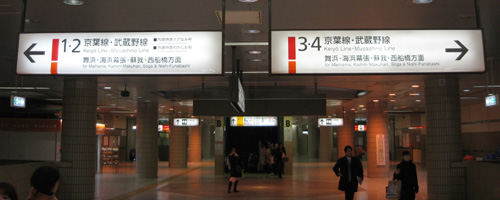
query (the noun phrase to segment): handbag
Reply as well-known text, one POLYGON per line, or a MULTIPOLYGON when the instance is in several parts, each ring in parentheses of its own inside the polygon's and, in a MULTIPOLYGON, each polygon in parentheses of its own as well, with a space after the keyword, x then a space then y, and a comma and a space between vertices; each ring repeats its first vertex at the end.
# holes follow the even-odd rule
POLYGON ((386 188, 386 199, 399 199, 401 195, 401 192, 402 184, 401 180, 389 180, 388 185, 386 188))
POLYGON ((289 161, 289 158, 285 155, 287 154, 283 153, 282 156, 283 161, 285 162, 289 161))

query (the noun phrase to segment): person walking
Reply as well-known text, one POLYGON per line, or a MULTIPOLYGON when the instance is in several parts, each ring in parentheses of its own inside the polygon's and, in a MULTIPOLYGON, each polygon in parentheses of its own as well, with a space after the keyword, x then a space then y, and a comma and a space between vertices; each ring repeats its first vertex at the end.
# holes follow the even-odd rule
POLYGON ((345 200, 354 200, 354 193, 357 192, 358 184, 361 184, 364 178, 362 165, 359 159, 352 156, 352 147, 347 145, 344 149, 346 156, 339 158, 332 169, 337 176, 340 177, 338 189, 345 192, 345 200))
POLYGON ((354 150, 354 157, 358 158, 361 162, 362 158, 362 157, 365 153, 366 152, 362 149, 364 148, 359 145, 356 145, 356 148, 354 150))
POLYGON ((280 143, 276 145, 279 146, 276 148, 274 157, 275 161, 274 166, 275 164, 275 174, 276 174, 280 177, 278 178, 282 178, 282 176, 284 168, 284 162, 283 157, 286 156, 286 151, 282 144, 280 143))
POLYGON ((412 162, 410 153, 411 152, 407 151, 402 152, 403 160, 397 165, 396 170, 393 176, 394 181, 395 180, 401 180, 402 184, 401 195, 400 199, 403 200, 414 200, 415 198, 416 193, 418 193, 419 189, 417 176, 416 167, 414 163, 412 162))
POLYGON ((230 172, 230 177, 228 185, 228 193, 231 193, 231 186, 234 184, 233 192, 240 192, 237 190, 237 186, 242 176, 242 172, 241 161, 238 154, 236 152, 236 148, 233 147, 230 154, 228 155, 227 159, 227 163, 226 163, 230 172))

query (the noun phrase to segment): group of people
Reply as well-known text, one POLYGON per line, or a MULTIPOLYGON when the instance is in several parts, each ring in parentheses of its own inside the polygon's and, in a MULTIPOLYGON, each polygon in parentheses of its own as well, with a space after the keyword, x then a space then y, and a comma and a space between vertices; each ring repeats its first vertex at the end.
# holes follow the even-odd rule
POLYGON ((280 143, 273 144, 269 142, 263 143, 259 140, 258 145, 259 161, 257 167, 257 172, 264 172, 267 178, 268 175, 277 175, 281 179, 284 169, 284 163, 287 157, 285 147, 280 143))
MULTIPOLYGON (((332 169, 337 176, 340 177, 338 189, 345 192, 345 199, 350 200, 354 199, 354 193, 357 192, 358 184, 362 184, 364 178, 362 165, 359 156, 353 156, 353 150, 351 146, 347 146, 344 148, 345 156, 337 160, 332 169)), ((402 155, 404 159, 397 166, 393 176, 393 180, 401 180, 402 184, 401 189, 401 194, 400 199, 405 200, 415 200, 415 195, 419 190, 416 168, 414 163, 412 163, 410 153, 409 151, 404 151, 402 155)))
MULTIPOLYGON (((284 162, 287 160, 286 151, 283 144, 279 143, 273 144, 268 142, 263 144, 260 140, 258 144, 259 149, 258 156, 259 154, 258 172, 264 171, 266 177, 270 174, 276 175, 281 179, 284 169, 284 162)), ((241 180, 242 174, 243 176, 242 162, 234 147, 231 150, 231 151, 226 160, 226 164, 230 172, 230 177, 228 185, 228 193, 239 192, 237 189, 238 184, 241 180)))
MULTIPOLYGON (((57 197, 55 195, 59 185, 59 172, 56 168, 47 166, 43 166, 35 170, 30 179, 31 185, 30 191, 28 195, 27 200, 57 200, 57 197)), ((18 200, 17 193, 15 189, 12 185, 8 183, 2 182, 0 185, 0 199, 5 200, 18 200)))

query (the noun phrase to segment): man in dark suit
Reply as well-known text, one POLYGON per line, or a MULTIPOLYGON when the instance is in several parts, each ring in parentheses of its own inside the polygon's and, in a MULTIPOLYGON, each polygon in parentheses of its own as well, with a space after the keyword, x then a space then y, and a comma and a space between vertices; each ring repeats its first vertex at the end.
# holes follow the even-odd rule
POLYGON ((346 156, 343 157, 337 160, 336 164, 334 165, 333 170, 337 176, 340 176, 340 179, 338 189, 345 192, 345 200, 354 200, 354 193, 357 192, 358 182, 361 184, 363 179, 363 168, 361 163, 359 159, 352 156, 352 147, 347 145, 344 149, 346 156))

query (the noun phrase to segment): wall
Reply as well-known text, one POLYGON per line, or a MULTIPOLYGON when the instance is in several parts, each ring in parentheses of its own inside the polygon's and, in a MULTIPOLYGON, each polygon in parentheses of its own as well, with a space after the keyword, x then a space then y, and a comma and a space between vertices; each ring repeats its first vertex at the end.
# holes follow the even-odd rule
POLYGON ((500 173, 500 163, 492 163, 484 162, 470 161, 466 163, 466 177, 467 199, 500 199, 500 179, 498 178, 500 173))
POLYGON ((481 157, 489 153, 494 153, 496 149, 500 144, 500 106, 487 107, 482 103, 461 107, 462 131, 462 145, 464 153, 468 153, 474 156, 479 156, 481 157))
POLYGON ((44 161, 55 161, 59 159, 58 144, 60 144, 57 139, 60 133, 50 132, 40 132, 18 131, 0 131, 0 160, 21 160, 44 161))

